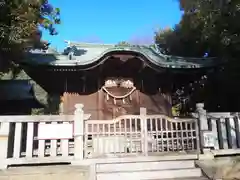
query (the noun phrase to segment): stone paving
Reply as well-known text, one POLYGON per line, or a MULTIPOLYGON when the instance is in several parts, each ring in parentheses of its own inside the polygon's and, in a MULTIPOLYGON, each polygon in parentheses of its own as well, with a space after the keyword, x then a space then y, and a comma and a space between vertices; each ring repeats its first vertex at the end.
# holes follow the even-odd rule
POLYGON ((208 160, 198 161, 197 163, 208 177, 211 179, 224 180, 240 180, 240 156, 237 156, 233 157, 226 157, 216 158, 212 160, 208 160))
POLYGON ((24 167, 20 167, 8 168, 10 169, 0 171, 0 180, 70 180, 88 180, 89 172, 88 168, 79 166, 61 165, 63 166, 40 166, 24 167))
MULTIPOLYGON (((83 166, 60 165, 52 166, 42 166, 20 167, 16 167, 10 168, 6 170, 0 170, 0 180, 70 180, 89 180, 89 167, 83 166)), ((226 158, 217 158, 212 160, 208 160, 198 161, 197 164, 201 167, 204 172, 210 179, 233 180, 240 180, 240 157, 230 157, 226 158)), ((185 180, 195 179, 193 180, 204 180, 207 178, 201 177, 199 178, 190 178, 185 180)))

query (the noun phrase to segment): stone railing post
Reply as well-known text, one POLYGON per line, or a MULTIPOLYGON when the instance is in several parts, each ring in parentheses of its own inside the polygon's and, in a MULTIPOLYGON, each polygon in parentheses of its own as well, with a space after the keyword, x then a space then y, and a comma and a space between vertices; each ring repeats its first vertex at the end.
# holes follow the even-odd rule
MULTIPOLYGON (((204 104, 202 103, 197 103, 196 105, 196 109, 198 120, 199 136, 200 148, 201 154, 208 155, 207 158, 211 157, 212 159, 212 154, 210 152, 210 148, 212 145, 212 138, 211 131, 209 131, 208 125, 207 114, 206 110, 204 108, 204 104)), ((204 158, 206 158, 206 157, 205 155, 204 158)))
POLYGON ((8 164, 7 165, 6 159, 7 161, 8 147, 8 141, 9 131, 9 127, 10 123, 6 122, 0 122, 0 147, 1 151, 0 156, 0 169, 6 169, 8 164))
POLYGON ((84 135, 84 113, 83 109, 84 105, 82 104, 76 104, 75 107, 76 109, 74 113, 74 159, 78 161, 79 160, 83 160, 84 156, 84 143, 83 139, 84 135))
POLYGON ((200 128, 203 132, 203 130, 208 130, 207 116, 206 111, 204 108, 204 104, 202 103, 197 103, 196 106, 196 111, 197 111, 200 124, 200 128))
POLYGON ((140 113, 141 127, 141 133, 142 135, 141 140, 142 142, 141 147, 142 149, 143 155, 147 156, 148 154, 148 139, 147 124, 147 112, 146 108, 141 107, 140 109, 140 113))

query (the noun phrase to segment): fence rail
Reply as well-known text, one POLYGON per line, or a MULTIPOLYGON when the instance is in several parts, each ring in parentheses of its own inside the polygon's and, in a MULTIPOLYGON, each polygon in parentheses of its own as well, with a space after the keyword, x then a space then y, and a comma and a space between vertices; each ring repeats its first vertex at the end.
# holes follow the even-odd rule
POLYGON ((95 157, 99 157, 113 155, 125 155, 135 153, 142 153, 142 139, 141 141, 142 133, 140 128, 141 122, 140 124, 141 119, 136 115, 128 115, 126 116, 121 116, 113 120, 104 120, 100 121, 94 120, 90 120, 85 122, 85 133, 84 133, 86 141, 85 142, 84 148, 87 153, 85 155, 86 158, 95 157))
POLYGON ((0 116, 0 146, 1 150, 0 157, 0 161, 5 161, 0 163, 0 166, 4 167, 8 165, 17 164, 40 163, 55 162, 69 162, 73 159, 74 153, 74 139, 54 139, 42 140, 38 139, 39 132, 38 132, 40 124, 74 124, 74 115, 68 116, 52 115, 54 116, 0 116))
POLYGON ((84 158, 92 158, 110 156, 125 156, 135 154, 142 154, 167 152, 182 151, 198 151, 199 147, 198 130, 198 124, 196 119, 173 119, 163 115, 147 115, 144 107, 139 115, 129 115, 121 116, 113 120, 89 120, 85 122, 85 128, 84 137, 85 141, 84 148, 85 153, 84 158))
MULTIPOLYGON (((5 168, 9 165, 18 164, 38 163, 61 162, 77 162, 92 159, 112 157, 136 156, 159 155, 171 152, 179 152, 181 151, 194 153, 205 152, 206 149, 213 151, 224 150, 224 154, 240 153, 240 135, 239 118, 237 114, 233 115, 229 113, 207 113, 203 108, 203 104, 197 105, 197 112, 193 118, 187 119, 181 118, 177 119, 168 117, 160 114, 156 115, 148 115, 145 108, 140 108, 140 115, 124 115, 112 120, 90 120, 90 115, 84 113, 82 104, 76 104, 76 109, 73 115, 34 116, 0 116, 0 168, 5 168), (63 138, 62 134, 64 130, 58 133, 54 139, 50 137, 41 139, 39 131, 42 124, 59 125, 69 125, 72 133, 68 138, 63 138), (205 135, 210 132, 214 138, 214 145, 210 147, 206 146, 205 135)), ((46 134, 48 132, 40 131, 46 134)))
MULTIPOLYGON (((42 124, 46 122, 19 122, 15 123, 13 122, 11 123, 10 124, 10 132, 8 142, 9 142, 8 147, 8 152, 7 157, 10 158, 21 158, 28 157, 26 158, 39 157, 43 158, 46 157, 54 157, 59 156, 68 157, 69 155, 73 155, 73 150, 72 152, 74 140, 73 139, 63 140, 50 140, 39 140, 38 137, 38 126, 40 123, 42 124)), ((57 122, 50 122, 51 124, 60 123, 73 123, 71 122, 59 122, 55 121, 57 122)))
POLYGON ((157 115, 149 115, 147 119, 148 135, 153 138, 152 139, 154 143, 152 143, 152 145, 149 150, 152 152, 176 151, 195 151, 199 149, 198 128, 197 119, 171 119, 168 117, 160 115, 156 116, 157 115))
POLYGON ((209 113, 208 115, 207 113, 208 130, 212 132, 214 137, 214 145, 213 149, 215 150, 228 149, 236 149, 240 148, 240 134, 239 117, 236 115, 230 115, 230 113, 209 113))
POLYGON ((0 123, 2 123, 7 122, 5 123, 14 122, 58 122, 69 121, 73 121, 74 117, 74 115, 41 115, 31 116, 19 115, 15 115, 13 116, 0 116, 0 123))

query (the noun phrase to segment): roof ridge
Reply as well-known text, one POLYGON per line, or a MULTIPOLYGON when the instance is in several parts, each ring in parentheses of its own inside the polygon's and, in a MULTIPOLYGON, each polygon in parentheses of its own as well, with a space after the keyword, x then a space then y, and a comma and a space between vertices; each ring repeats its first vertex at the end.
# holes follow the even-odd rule
POLYGON ((95 47, 93 46, 97 47, 101 46, 102 47, 113 47, 116 45, 114 44, 107 44, 101 43, 103 44, 99 43, 92 43, 78 42, 74 42, 66 40, 63 42, 67 43, 68 46, 74 46, 89 47, 95 47))
POLYGON ((76 42, 67 40, 63 41, 68 45, 68 47, 74 46, 89 47, 107 47, 111 48, 118 47, 143 47, 150 48, 149 46, 151 45, 144 44, 140 45, 136 44, 128 44, 124 45, 118 44, 114 44, 98 43, 94 43, 80 42, 76 42))

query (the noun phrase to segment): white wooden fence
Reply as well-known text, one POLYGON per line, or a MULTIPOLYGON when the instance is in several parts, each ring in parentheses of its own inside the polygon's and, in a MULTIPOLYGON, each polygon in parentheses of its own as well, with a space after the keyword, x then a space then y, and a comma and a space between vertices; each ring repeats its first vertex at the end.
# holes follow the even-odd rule
POLYGON ((207 151, 216 156, 217 155, 221 155, 240 154, 240 122, 238 113, 230 113, 226 112, 226 113, 222 112, 222 113, 207 112, 203 109, 204 105, 200 103, 197 106, 197 112, 199 112, 193 115, 200 120, 199 121, 201 131, 200 135, 201 145, 201 149, 206 151, 202 152, 203 153, 207 151))
POLYGON ((177 152, 181 151, 194 153, 198 154, 200 150, 210 149, 213 152, 220 150, 226 150, 222 153, 228 154, 232 152, 235 153, 240 149, 240 144, 239 119, 237 115, 234 116, 226 113, 206 113, 202 104, 197 104, 197 112, 194 118, 187 119, 181 118, 180 119, 172 118, 162 115, 148 115, 145 108, 140 108, 140 115, 124 115, 112 120, 89 120, 90 115, 84 113, 82 104, 76 104, 76 109, 74 115, 32 116, 0 116, 0 168, 5 168, 10 165, 38 163, 78 162, 95 158, 118 157, 137 155, 145 156, 150 155, 160 155, 164 152, 177 152), (52 132, 56 132, 55 137, 43 137, 43 135, 53 134, 50 129, 46 129, 47 132, 40 130, 43 124, 51 124, 52 132), (66 125, 71 126, 70 135, 66 135, 65 129, 58 133, 56 130, 59 125, 66 125), (213 145, 205 142, 205 135, 210 132, 214 137, 213 145))
POLYGON ((196 152, 199 150, 198 127, 197 119, 192 118, 190 119, 173 119, 163 115, 147 115, 146 108, 140 108, 140 115, 124 115, 112 120, 89 120, 85 122, 84 140, 86 140, 84 144, 84 157, 89 158, 104 157, 108 156, 115 157, 133 155, 148 155, 165 152, 188 151, 196 152))
MULTIPOLYGON (((172 119, 163 115, 147 115, 146 108, 140 108, 140 115, 132 115, 122 116, 112 120, 88 120, 90 115, 84 114, 83 105, 77 103, 74 115, 32 116, 0 116, 0 146, 1 150, 0 157, 0 166, 3 168, 9 165, 37 163, 70 162, 93 158, 105 157, 109 156, 114 157, 133 155, 150 155, 155 153, 179 151, 190 151, 197 152, 199 149, 198 128, 197 119, 193 118, 189 119, 172 119), (54 138, 49 137, 44 139, 39 138, 41 124, 72 124, 73 130, 73 136, 66 139, 54 138)), ((64 138, 60 131, 57 136, 64 138)), ((41 132, 48 135, 50 130, 45 130, 49 132, 41 132)))
MULTIPOLYGON (((81 146, 83 146, 82 133, 81 131, 83 126, 81 123, 82 122, 90 117, 91 115, 83 114, 82 109, 82 105, 76 105, 75 115, 69 115, 31 116, 0 116, 0 169, 5 168, 10 165, 44 163, 56 163, 76 161, 83 159, 83 150, 81 150, 81 146), (43 124, 68 124, 72 125, 72 137, 61 139, 53 138, 39 139, 39 127, 43 124)), ((62 137, 63 132, 58 132, 58 137, 62 137)), ((46 132, 45 134, 54 134, 52 133, 46 132)), ((54 128, 53 131, 57 131, 54 128)))
POLYGON ((240 124, 239 117, 237 113, 232 114, 228 113, 207 113, 208 130, 211 131, 214 137, 214 145, 212 148, 212 152, 217 155, 230 154, 240 154, 240 124))
POLYGON ((63 162, 68 161, 71 159, 74 152, 74 147, 73 145, 74 139, 56 140, 38 140, 38 128, 39 124, 52 123, 52 124, 59 123, 73 123, 73 117, 49 116, 38 116, 34 117, 28 116, 2 116, 1 119, 1 150, 4 149, 5 151, 2 155, 8 158, 3 165, 20 164, 34 163, 57 162, 63 162))

